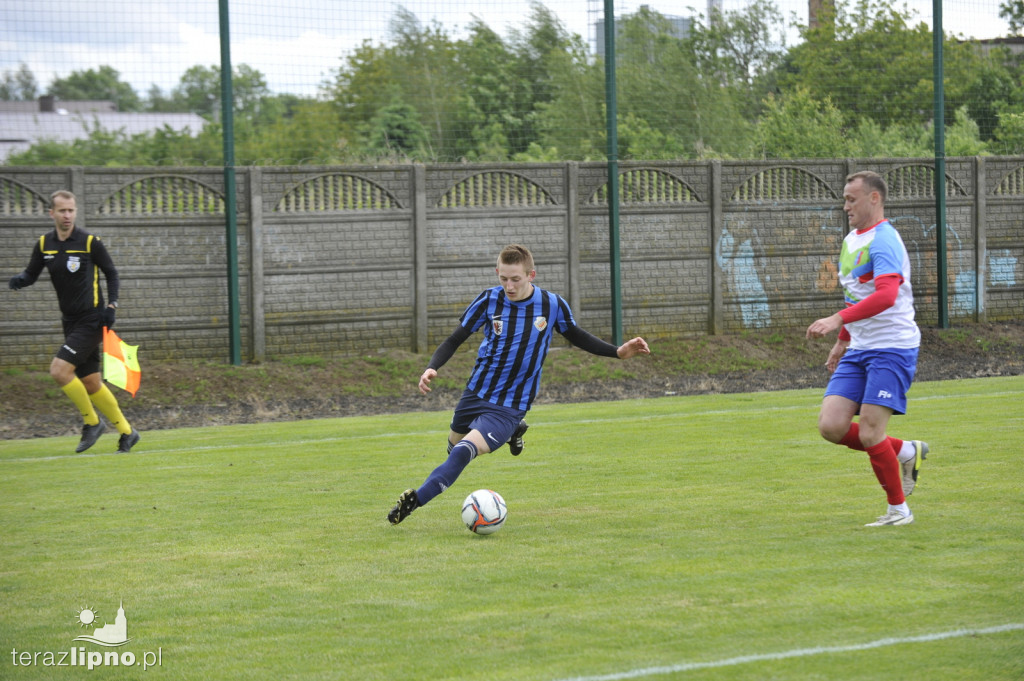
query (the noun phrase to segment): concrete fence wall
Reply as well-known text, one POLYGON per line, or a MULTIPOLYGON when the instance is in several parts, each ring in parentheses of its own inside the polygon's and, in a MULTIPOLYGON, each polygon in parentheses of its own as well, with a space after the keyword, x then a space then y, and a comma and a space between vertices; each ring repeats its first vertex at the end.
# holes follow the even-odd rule
MULTIPOLYGON (((524 243, 536 254, 539 285, 565 296, 582 326, 608 339, 612 333, 606 164, 597 163, 238 168, 236 182, 243 358, 257 360, 299 355, 359 354, 389 348, 428 352, 451 331, 466 303, 494 282, 495 254, 508 242, 524 243)), ((890 184, 887 212, 910 250, 919 322, 932 325, 939 319, 933 165, 928 158, 784 162, 620 163, 620 237, 624 332, 653 338, 801 327, 841 306, 835 268, 841 241, 847 230, 841 197, 845 175, 859 169, 878 170, 890 184)), ((151 359, 228 359, 228 301, 223 172, 207 168, 0 168, 0 274, 5 278, 23 270, 35 240, 53 225, 47 214, 49 193, 67 187, 79 197, 79 225, 103 239, 123 278, 117 327, 151 359)), ((1019 319, 1024 315, 1024 157, 951 158, 946 161, 948 311, 953 322, 1019 319)), ((0 366, 47 365, 60 341, 59 310, 45 274, 35 286, 16 293, 3 290, 0 366)))

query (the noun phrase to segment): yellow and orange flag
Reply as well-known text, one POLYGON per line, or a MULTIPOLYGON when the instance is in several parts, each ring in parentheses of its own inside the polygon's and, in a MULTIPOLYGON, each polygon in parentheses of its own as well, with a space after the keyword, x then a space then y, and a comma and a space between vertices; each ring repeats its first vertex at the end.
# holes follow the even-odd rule
POLYGON ((127 391, 134 397, 140 385, 141 371, 137 357, 138 346, 128 345, 111 329, 104 327, 103 338, 103 378, 110 383, 127 391))

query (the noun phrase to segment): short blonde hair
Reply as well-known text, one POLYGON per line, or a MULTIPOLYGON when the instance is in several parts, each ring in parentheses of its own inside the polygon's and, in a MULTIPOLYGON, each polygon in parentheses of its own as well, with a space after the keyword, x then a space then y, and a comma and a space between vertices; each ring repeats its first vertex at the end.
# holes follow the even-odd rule
POLYGON ((534 260, 530 251, 524 246, 516 244, 510 244, 503 248, 498 257, 498 264, 513 265, 522 264, 526 273, 534 272, 534 260))

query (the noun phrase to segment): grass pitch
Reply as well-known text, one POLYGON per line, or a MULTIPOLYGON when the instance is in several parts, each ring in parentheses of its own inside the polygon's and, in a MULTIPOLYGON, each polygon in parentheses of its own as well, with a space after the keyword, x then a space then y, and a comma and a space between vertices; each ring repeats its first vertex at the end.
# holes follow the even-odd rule
POLYGON ((395 528, 384 519, 399 492, 420 482, 443 458, 450 404, 444 412, 147 432, 133 455, 115 455, 116 437, 108 435, 86 454, 75 455, 73 437, 0 442, 0 593, 0 679, 76 679, 87 670, 56 665, 61 651, 111 651, 73 638, 112 621, 123 602, 130 642, 114 650, 133 653, 136 665, 95 668, 95 678, 252 679, 708 679, 1019 679, 1024 677, 1024 434, 1024 377, 915 384, 908 414, 893 420, 892 435, 929 441, 932 451, 910 503, 917 522, 898 528, 865 528, 886 506, 864 454, 827 444, 815 432, 819 390, 543 406, 532 411, 524 455, 512 459, 505 448, 473 462, 453 488, 395 528), (499 533, 485 538, 466 531, 458 516, 463 497, 478 487, 496 488, 509 502, 509 520, 499 533), (80 622, 87 607, 100 615, 89 628, 80 622))

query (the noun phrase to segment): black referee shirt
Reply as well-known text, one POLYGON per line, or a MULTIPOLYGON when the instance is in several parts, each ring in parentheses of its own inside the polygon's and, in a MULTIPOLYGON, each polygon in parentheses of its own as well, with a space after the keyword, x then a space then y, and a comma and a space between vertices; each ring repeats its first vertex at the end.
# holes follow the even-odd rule
POLYGON ((29 263, 25 271, 30 284, 36 281, 44 266, 48 271, 59 301, 59 305, 64 319, 74 319, 104 306, 104 299, 99 283, 99 271, 103 272, 109 297, 116 302, 119 291, 119 280, 117 271, 108 252, 100 239, 75 226, 67 240, 59 241, 56 229, 44 235, 36 243, 29 263))

